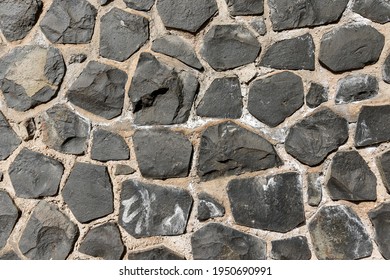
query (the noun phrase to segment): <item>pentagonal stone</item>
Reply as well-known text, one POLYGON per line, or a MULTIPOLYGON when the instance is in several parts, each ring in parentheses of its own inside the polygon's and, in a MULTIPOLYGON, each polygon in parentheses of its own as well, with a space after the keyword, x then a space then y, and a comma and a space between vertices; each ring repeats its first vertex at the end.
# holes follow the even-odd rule
POLYGON ((326 206, 321 208, 315 215, 309 224, 309 230, 315 253, 318 259, 322 260, 326 259, 347 260, 360 259, 371 255, 373 248, 370 238, 360 219, 354 211, 349 207, 342 205, 337 206, 326 206))
POLYGON ((58 207, 45 201, 40 201, 34 209, 25 227, 19 242, 19 248, 23 255, 30 259, 37 260, 64 260, 73 249, 73 247, 79 235, 79 231, 76 225, 70 221, 68 217, 59 211, 58 207))
POLYGON ((390 55, 388 55, 384 63, 382 70, 383 79, 385 82, 390 84, 390 55))
POLYGON ((46 14, 40 23, 40 26, 42 31, 50 42, 54 43, 71 44, 81 44, 90 42, 94 31, 95 21, 97 13, 97 9, 86 0, 69 0, 65 1, 61 0, 54 0, 46 14))
POLYGON ((18 155, 12 163, 8 171, 16 196, 24 198, 38 198, 44 196, 52 196, 57 194, 60 182, 63 174, 64 168, 60 162, 52 158, 37 152, 32 151, 26 148, 24 148, 18 155))
POLYGON ((193 259, 198 260, 266 260, 266 242, 256 237, 216 223, 210 223, 198 230, 192 235, 191 240, 193 259))
POLYGON ((20 260, 20 257, 13 251, 8 251, 4 253, 5 254, 0 255, 0 260, 20 260))
POLYGON ((303 236, 297 236, 291 238, 279 240, 275 240, 271 242, 272 248, 271 254, 273 259, 280 260, 311 260, 311 252, 308 243, 307 238, 303 236))
POLYGON ((335 101, 336 104, 342 104, 354 102, 369 99, 375 97, 378 93, 379 89, 379 85, 377 80, 374 76, 362 74, 357 74, 353 75, 349 75, 341 79, 338 83, 338 87, 336 96, 335 101))
POLYGON ((7 106, 19 111, 25 111, 50 100, 56 95, 65 73, 65 65, 61 54, 58 49, 52 48, 45 48, 38 46, 26 46, 22 47, 18 47, 14 49, 0 60, 0 88, 3 93, 7 106))
POLYGON ((334 72, 343 72, 351 70, 364 68, 367 65, 375 63, 378 59, 384 46, 384 35, 380 33, 374 28, 368 25, 356 25, 352 24, 349 25, 338 27, 324 34, 321 40, 319 59, 324 66, 334 72))
POLYGON ((19 212, 17 208, 9 195, 4 191, 0 191, 0 245, 0 249, 1 249, 5 246, 10 235, 19 216, 19 212))
POLYGON ((205 35, 203 44, 201 49, 201 53, 203 57, 209 64, 213 68, 218 71, 222 71, 234 68, 254 62, 258 55, 261 49, 260 44, 256 38, 247 28, 242 25, 214 25, 205 35))
POLYGON ((306 96, 306 105, 310 108, 315 108, 317 107, 328 100, 328 89, 321 85, 316 83, 311 83, 309 91, 306 96))
POLYGON ((234 219, 237 224, 260 229, 281 232, 288 232, 305 221, 303 202, 302 186, 299 174, 290 172, 266 177, 267 178, 259 177, 240 179, 234 179, 228 183, 227 190, 232 212, 234 219))
POLYGON ((11 127, 2 112, 0 110, 0 136, 1 134, 0 141, 0 160, 4 160, 8 158, 16 148, 20 145, 21 141, 20 139, 11 127))
POLYGON ((389 221, 390 213, 390 203, 383 203, 374 209, 368 212, 369 217, 375 229, 375 242, 378 244, 379 250, 385 259, 390 259, 390 219, 389 221))
POLYGON ((291 127, 287 136, 285 143, 285 148, 288 153, 303 163, 310 166, 315 166, 321 163, 328 155, 330 153, 346 142, 348 138, 348 121, 336 114, 327 107, 316 112, 297 123, 291 127))
POLYGON ((322 197, 322 191, 321 176, 320 178, 321 173, 315 172, 313 172, 308 174, 307 179, 307 183, 308 187, 307 191, 308 199, 308 204, 311 206, 316 207, 321 203, 322 197))
POLYGON ((199 197, 199 202, 197 212, 198 212, 197 217, 199 221, 205 221, 211 218, 220 217, 224 216, 225 212, 225 208, 217 201, 212 197, 206 193, 200 193, 198 199, 199 197))
POLYGON ((120 205, 119 224, 130 234, 136 238, 154 236, 166 236, 179 235, 185 232, 190 210, 192 205, 192 196, 185 190, 177 188, 160 186, 133 180, 128 180, 123 183, 120 198, 120 205))
POLYGON ((208 180, 217 178, 222 176, 237 175, 247 172, 262 170, 279 166, 283 163, 271 143, 259 135, 247 130, 232 122, 229 121, 208 127, 203 133, 201 137, 198 168, 198 173, 202 180, 208 180))
POLYGON ((111 181, 106 167, 102 166, 84 163, 76 163, 72 170, 66 183, 62 191, 62 195, 66 203, 78 221, 82 223, 88 222, 95 219, 103 217, 113 212, 113 194, 111 181))
POLYGON ((377 163, 383 182, 388 192, 390 193, 390 151, 388 151, 384 153, 377 158, 377 163))
POLYGON ((232 16, 247 15, 258 15, 263 13, 264 5, 263 0, 226 0, 227 6, 228 4, 229 11, 232 16))
POLYGON ((123 0, 128 8, 129 8, 142 11, 149 11, 153 5, 155 1, 156 0, 123 0))
POLYGON ((92 159, 105 162, 111 160, 124 160, 129 159, 130 155, 129 148, 124 139, 118 134, 101 129, 99 129, 93 132, 93 140, 91 150, 91 157, 92 159))
POLYGON ((158 247, 142 251, 132 252, 130 252, 128 256, 128 260, 185 260, 185 258, 184 257, 169 249, 164 246, 160 246, 158 247))
POLYGON ((352 7, 352 10, 357 13, 375 22, 382 23, 382 24, 386 23, 390 21, 390 2, 387 0, 355 0, 352 7))

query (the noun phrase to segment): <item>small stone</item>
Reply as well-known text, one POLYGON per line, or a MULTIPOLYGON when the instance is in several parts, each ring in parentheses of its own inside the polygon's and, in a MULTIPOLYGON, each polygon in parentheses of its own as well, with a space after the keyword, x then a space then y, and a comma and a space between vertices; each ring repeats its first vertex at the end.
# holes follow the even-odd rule
POLYGON ((23 135, 22 137, 24 141, 28 141, 33 139, 35 137, 36 131, 36 124, 34 118, 29 118, 20 123, 20 128, 21 127, 23 131, 23 135))
POLYGON ((390 150, 380 155, 377 159, 377 163, 383 182, 388 192, 390 193, 390 150))
POLYGON ((4 177, 4 175, 2 171, 0 171, 0 182, 2 182, 4 177))
POLYGON ((100 5, 103 6, 108 4, 114 0, 100 0, 100 5))
POLYGON ((365 257, 369 257, 372 253, 373 247, 369 236, 360 219, 354 211, 350 207, 342 205, 337 206, 326 206, 321 208, 315 215, 309 224, 309 230, 316 256, 320 260, 349 260, 360 259, 365 257))
POLYGON ((259 54, 261 49, 261 45, 256 38, 247 28, 242 25, 213 25, 204 37, 201 53, 203 57, 210 65, 214 69, 218 71, 222 71, 231 69, 248 64, 253 63, 259 54))
POLYGON ((219 217, 223 217, 225 214, 225 208, 218 202, 212 197, 206 193, 200 193, 199 196, 199 202, 197 212, 198 212, 197 217, 199 221, 205 221, 211 218, 219 217))
POLYGON ((321 173, 316 172, 312 172, 314 173, 309 173, 307 177, 308 188, 307 192, 308 196, 308 204, 313 207, 317 207, 321 202, 322 198, 322 190, 321 177, 320 179, 321 173))
POLYGON ((390 213, 390 203, 383 203, 374 209, 368 212, 368 215, 375 229, 375 242, 378 244, 379 250, 385 259, 390 259, 390 223, 389 219, 390 213))
POLYGON ((264 18, 260 17, 262 18, 256 18, 254 19, 250 22, 251 26, 259 35, 264 36, 267 32, 267 28, 265 24, 264 18))
POLYGON ((256 237, 236 230, 217 223, 210 223, 198 230, 192 235, 191 240, 192 251, 194 260, 266 260, 266 242, 256 237))
POLYGON ((319 164, 332 152, 347 141, 349 135, 348 132, 348 121, 336 114, 328 108, 325 108, 315 112, 291 127, 285 141, 285 148, 288 153, 303 163, 310 166, 315 166, 319 164))
POLYGON ((226 0, 227 6, 228 4, 229 11, 232 16, 249 15, 256 15, 263 14, 264 5, 263 0, 226 0))
POLYGON ((16 196, 23 198, 38 198, 46 196, 53 196, 57 194, 60 183, 64 170, 63 165, 58 161, 52 158, 37 152, 32 151, 24 147, 9 167, 9 174, 16 196))
POLYGON ((99 129, 93 132, 93 139, 91 151, 91 157, 92 159, 104 162, 112 160, 126 160, 130 158, 130 151, 128 146, 123 138, 118 134, 101 129, 99 129))
POLYGON ((136 251, 130 252, 128 256, 128 260, 185 260, 185 258, 184 257, 169 249, 164 246, 160 246, 158 247, 142 251, 136 251))
POLYGON ((214 118, 231 118, 236 119, 241 117, 243 108, 243 104, 240 83, 239 78, 235 76, 231 77, 218 78, 214 80, 206 91, 204 96, 197 107, 196 112, 198 116, 214 118))
POLYGON ((116 167, 114 175, 118 176, 119 175, 130 175, 135 173, 137 171, 130 166, 121 164, 117 164, 116 167))
POLYGON ((383 78, 383 79, 386 83, 390 84, 390 55, 388 55, 384 63, 382 72, 383 78))
POLYGON ((354 75, 349 75, 341 79, 338 83, 338 87, 336 96, 335 101, 336 104, 342 104, 355 102, 364 100, 369 99, 375 97, 378 93, 379 89, 379 85, 377 80, 374 76, 362 74, 356 74, 354 75))
POLYGON ((390 4, 388 0, 355 0, 352 7, 352 10, 357 13, 375 22, 377 22, 383 24, 390 22, 390 4))
POLYGON ((303 236, 297 236, 291 238, 280 240, 275 240, 271 242, 272 248, 271 254, 273 259, 280 260, 311 260, 311 252, 308 243, 307 238, 303 236))
POLYGON ((8 251, 4 253, 5 254, 0 255, 0 260, 20 260, 20 257, 13 251, 8 251))
POLYGON ((5 246, 10 235, 19 217, 19 211, 17 207, 15 206, 13 201, 7 192, 0 190, 0 246, 0 250, 5 246))
POLYGON ((102 166, 84 163, 76 163, 72 170, 66 183, 62 191, 63 198, 75 217, 79 222, 84 223, 103 217, 113 212, 114 208, 113 203, 113 194, 111 181, 106 167, 102 166))
POLYGON ((128 8, 129 8, 142 11, 149 11, 154 4, 155 0, 123 0, 128 8))
POLYGON ((0 160, 4 160, 8 158, 16 149, 21 143, 20 139, 11 127, 2 112, 0 110, 0 136, 1 134, 0 141, 0 160))
POLYGON ((87 58, 87 55, 82 53, 78 54, 75 54, 71 55, 70 59, 69 60, 69 64, 79 63, 83 63, 87 58))
POLYGON ((321 85, 316 83, 311 83, 309 91, 306 96, 306 103, 309 108, 315 108, 317 107, 328 100, 328 89, 321 85))
POLYGON ((185 232, 190 210, 192 205, 192 198, 188 191, 179 188, 167 187, 144 183, 139 181, 131 180, 123 182, 120 197, 119 224, 131 235, 136 238, 155 236, 170 236, 183 234, 185 232))

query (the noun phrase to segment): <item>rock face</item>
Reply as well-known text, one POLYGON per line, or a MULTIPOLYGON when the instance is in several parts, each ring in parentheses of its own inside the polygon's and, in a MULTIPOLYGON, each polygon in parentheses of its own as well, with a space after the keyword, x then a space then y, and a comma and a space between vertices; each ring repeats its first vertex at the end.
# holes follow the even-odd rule
POLYGON ((278 240, 272 241, 272 249, 271 253, 273 259, 280 260, 311 260, 311 252, 309 248, 307 238, 303 236, 296 236, 298 237, 287 238, 289 239, 278 240))
POLYGON ((130 175, 135 173, 137 171, 130 166, 121 164, 117 164, 116 167, 114 175, 118 176, 119 175, 130 175))
POLYGON ((375 240, 378 245, 379 250, 385 259, 390 259, 390 223, 389 219, 390 211, 390 203, 384 203, 379 206, 368 213, 370 219, 375 229, 375 240))
POLYGON ((0 160, 4 160, 8 158, 19 145, 20 145, 21 141, 20 139, 11 127, 2 112, 0 110, 0 136, 1 134, 0 141, 0 160))
POLYGON ((149 11, 153 5, 155 1, 156 0, 145 0, 139 1, 141 0, 123 0, 128 8, 129 8, 142 11, 149 11))
POLYGON ((256 15, 263 14, 264 5, 263 0, 226 0, 227 6, 228 4, 229 11, 232 16, 249 15, 256 15))
POLYGON ((355 75, 349 75, 342 79, 338 83, 338 87, 336 96, 335 100, 336 104, 341 104, 354 102, 369 99, 374 97, 378 94, 379 86, 378 82, 374 76, 361 74, 355 75))
POLYGON ((199 196, 198 212, 197 217, 199 221, 205 221, 211 218, 220 217, 224 216, 225 212, 225 208, 218 202, 212 197, 206 193, 200 193, 199 196))
POLYGON ((1 227, 0 234, 0 250, 5 246, 10 235, 19 217, 19 211, 12 200, 8 193, 4 191, 0 190, 0 229, 1 227))
POLYGON ((308 197, 308 204, 311 206, 316 207, 321 203, 322 197, 322 185, 320 180, 320 176, 321 174, 317 172, 312 172, 314 173, 309 173, 307 179, 308 191, 307 189, 308 197))
POLYGON ((20 257, 13 251, 10 251, 6 252, 4 254, 0 255, 0 260, 20 260, 20 257))
POLYGON ((352 10, 357 13, 375 22, 382 23, 382 24, 386 23, 390 21, 390 3, 386 0, 355 0, 352 7, 352 10))
POLYGON ((185 258, 179 255, 168 248, 164 246, 161 246, 147 250, 138 252, 130 252, 128 256, 128 260, 185 260, 185 258))
POLYGON ((383 80, 387 83, 390 84, 390 54, 386 59, 384 63, 382 72, 383 76, 383 80))
POLYGON ((381 174, 382 180, 388 192, 390 193, 390 151, 388 151, 384 153, 377 158, 377 163, 379 170, 381 174))
POLYGON ((129 148, 126 143, 124 139, 119 135, 102 129, 99 129, 93 132, 93 139, 91 151, 91 158, 95 160, 106 162, 112 160, 126 160, 130 158, 130 153, 129 148))
POLYGON ((306 103, 309 108, 315 108, 317 107, 328 100, 328 89, 321 85, 316 83, 311 83, 309 91, 306 96, 306 103))

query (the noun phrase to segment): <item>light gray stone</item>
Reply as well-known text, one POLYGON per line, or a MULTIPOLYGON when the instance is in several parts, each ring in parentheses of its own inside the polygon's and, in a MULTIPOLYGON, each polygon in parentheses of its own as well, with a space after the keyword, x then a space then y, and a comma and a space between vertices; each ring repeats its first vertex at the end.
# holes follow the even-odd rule
POLYGON ((19 217, 19 211, 17 207, 15 205, 13 201, 7 192, 0 190, 0 250, 5 246, 10 235, 19 217))

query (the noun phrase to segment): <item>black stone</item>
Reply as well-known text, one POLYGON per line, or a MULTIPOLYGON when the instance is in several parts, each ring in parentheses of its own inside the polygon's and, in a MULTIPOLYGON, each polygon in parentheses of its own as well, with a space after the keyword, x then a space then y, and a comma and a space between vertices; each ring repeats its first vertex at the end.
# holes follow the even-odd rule
POLYGON ((362 74, 357 74, 353 75, 349 75, 341 79, 338 83, 338 87, 336 96, 335 101, 336 104, 342 104, 354 102, 369 99, 375 97, 378 93, 379 89, 379 85, 377 80, 374 76, 362 74))
POLYGON ((375 22, 381 23, 384 24, 388 22, 390 22, 390 4, 388 0, 355 0, 352 7, 352 10, 357 13, 375 22))
POLYGON ((328 89, 321 85, 316 83, 311 83, 309 91, 306 96, 306 103, 309 108, 315 108, 317 107, 328 100, 328 89))
POLYGON ((257 18, 254 18, 250 23, 251 26, 259 35, 264 36, 267 32, 267 27, 266 27, 264 19, 261 17, 257 18))
POLYGON ((275 240, 271 242, 272 248, 271 254, 273 259, 280 260, 311 260, 311 252, 308 243, 307 238, 303 236, 297 236, 291 238, 280 240, 275 240))
POLYGON ((124 139, 118 134, 101 129, 99 129, 93 132, 93 140, 91 150, 91 157, 92 159, 104 162, 112 160, 125 160, 130 158, 130 153, 129 148, 124 139))
POLYGON ((308 197, 308 204, 311 206, 316 207, 321 203, 322 197, 322 185, 320 179, 320 177, 321 173, 315 172, 311 173, 309 173, 307 177, 307 183, 308 187, 307 191, 308 197))
POLYGON ((2 112, 0 110, 0 136, 1 134, 0 141, 0 160, 4 160, 8 158, 15 150, 21 143, 20 139, 11 127, 2 112))
POLYGON ((199 221, 205 221, 211 218, 219 217, 223 217, 225 214, 225 208, 217 201, 212 197, 206 193, 200 193, 198 199, 199 197, 199 202, 197 212, 198 212, 197 217, 199 221))
POLYGON ((229 11, 232 16, 249 15, 256 15, 263 14, 264 9, 264 5, 263 0, 226 0, 227 6, 228 4, 229 11))
POLYGON ((20 260, 20 257, 13 251, 8 251, 4 253, 5 254, 0 255, 0 260, 20 260))
POLYGON ((390 84, 390 55, 388 55, 384 63, 382 72, 383 78, 383 79, 386 83, 390 84))
POLYGON ((158 246, 158 247, 141 251, 136 251, 130 252, 128 256, 128 260, 185 260, 185 258, 184 257, 169 249, 164 246, 158 246))
POLYGON ((381 155, 377 158, 377 162, 378 168, 380 172, 384 185, 389 193, 390 193, 390 150, 381 155))
POLYGON ((0 171, 0 182, 2 182, 4 177, 4 175, 2 171, 0 171))
POLYGON ((135 173, 137 171, 130 166, 122 164, 117 164, 116 167, 114 175, 118 176, 119 175, 130 175, 135 173))
POLYGON ((100 0, 100 5, 103 6, 108 4, 112 2, 114 0, 100 0))
POLYGON ((79 63, 83 63, 87 58, 87 55, 82 53, 78 54, 75 54, 71 55, 70 59, 69 60, 69 64, 79 63))
POLYGON ((5 246, 10 235, 19 217, 19 211, 17 207, 15 206, 13 201, 7 192, 0 190, 0 246, 0 250, 5 246))
POLYGON ((142 11, 149 11, 154 4, 155 0, 123 0, 128 8, 129 8, 142 11))
POLYGON ((383 203, 374 209, 368 212, 368 215, 375 229, 375 242, 378 244, 379 250, 385 259, 390 259, 390 219, 389 221, 390 213, 390 203, 383 203))

